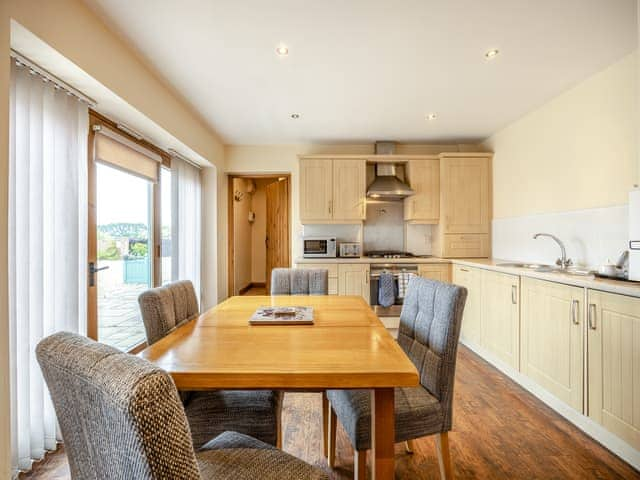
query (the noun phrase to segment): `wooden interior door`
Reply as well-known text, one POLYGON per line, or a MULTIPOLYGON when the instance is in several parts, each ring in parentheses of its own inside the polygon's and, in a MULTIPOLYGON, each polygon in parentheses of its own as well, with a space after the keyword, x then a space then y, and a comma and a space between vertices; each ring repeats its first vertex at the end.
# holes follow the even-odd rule
POLYGON ((270 288, 271 272, 273 268, 284 267, 290 267, 289 228, 289 178, 283 178, 266 186, 266 208, 267 212, 266 225, 266 286, 267 294, 270 294, 270 288))

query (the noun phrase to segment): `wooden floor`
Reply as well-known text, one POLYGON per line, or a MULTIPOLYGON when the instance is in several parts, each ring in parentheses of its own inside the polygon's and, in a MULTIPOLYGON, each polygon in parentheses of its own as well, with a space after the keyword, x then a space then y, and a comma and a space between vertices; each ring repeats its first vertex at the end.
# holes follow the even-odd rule
MULTIPOLYGON (((539 401, 463 346, 459 355, 454 408, 454 429, 450 436, 454 468, 457 479, 640 479, 640 474, 563 419, 539 401)), ((321 400, 319 394, 286 393, 283 414, 284 428, 284 450, 328 470, 321 452, 321 400)), ((396 478, 418 480, 439 478, 435 449, 432 439, 426 438, 416 442, 416 452, 412 455, 405 454, 401 445, 396 446, 396 478)), ((64 452, 60 452, 50 455, 29 474, 20 477, 34 479, 69 479, 64 452)), ((332 474, 333 479, 351 479, 353 473, 352 450, 344 433, 339 428, 336 467, 332 474)))
POLYGON ((246 296, 259 296, 266 295, 266 288, 264 287, 257 287, 253 286, 246 291, 241 295, 246 296))

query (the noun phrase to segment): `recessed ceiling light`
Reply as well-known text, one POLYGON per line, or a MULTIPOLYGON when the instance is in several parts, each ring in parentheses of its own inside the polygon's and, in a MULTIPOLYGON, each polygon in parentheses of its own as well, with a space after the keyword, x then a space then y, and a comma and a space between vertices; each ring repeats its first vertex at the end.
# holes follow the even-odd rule
POLYGON ((281 45, 276 48, 276 53, 280 56, 287 56, 289 52, 288 47, 284 46, 285 45, 281 45))
POLYGON ((485 57, 488 59, 492 59, 496 57, 499 53, 499 50, 497 49, 491 49, 485 53, 485 57))
POLYGON ((435 113, 430 113, 426 115, 426 119, 430 121, 435 120, 437 118, 437 114, 435 113))
POLYGON ((298 113, 294 113, 289 116, 293 119, 299 119, 300 117, 300 115, 298 113))

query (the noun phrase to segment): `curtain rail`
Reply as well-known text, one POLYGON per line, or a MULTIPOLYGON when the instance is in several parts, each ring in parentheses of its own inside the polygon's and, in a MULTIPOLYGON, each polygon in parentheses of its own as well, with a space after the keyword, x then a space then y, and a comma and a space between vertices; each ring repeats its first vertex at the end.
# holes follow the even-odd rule
POLYGON ((36 74, 46 81, 50 81, 59 88, 74 96, 91 107, 95 107, 98 103, 96 101, 81 92, 60 79, 15 50, 11 49, 10 52, 10 56, 15 60, 17 65, 22 65, 27 67, 36 74))

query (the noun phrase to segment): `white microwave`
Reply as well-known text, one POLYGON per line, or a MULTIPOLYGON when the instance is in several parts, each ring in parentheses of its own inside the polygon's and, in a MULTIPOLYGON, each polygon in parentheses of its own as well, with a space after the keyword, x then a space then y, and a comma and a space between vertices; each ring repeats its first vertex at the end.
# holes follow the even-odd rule
POLYGON ((336 237, 322 236, 303 236, 303 256, 306 258, 335 258, 337 255, 337 247, 336 237))

